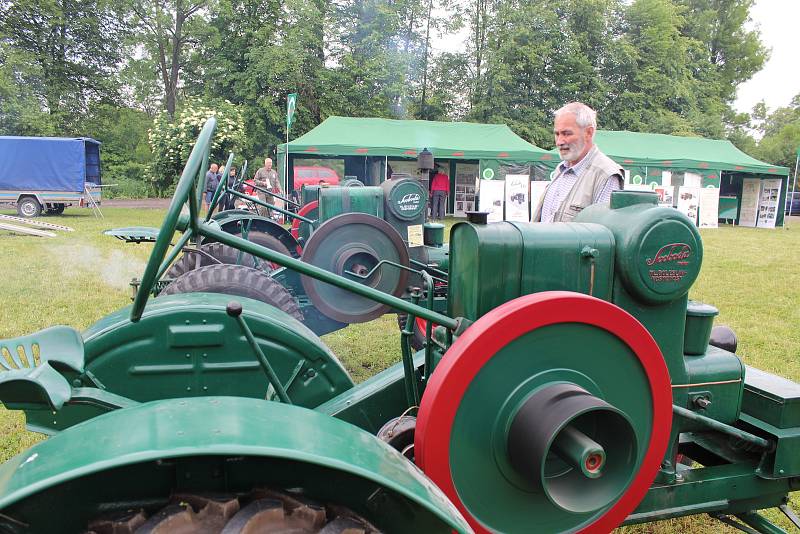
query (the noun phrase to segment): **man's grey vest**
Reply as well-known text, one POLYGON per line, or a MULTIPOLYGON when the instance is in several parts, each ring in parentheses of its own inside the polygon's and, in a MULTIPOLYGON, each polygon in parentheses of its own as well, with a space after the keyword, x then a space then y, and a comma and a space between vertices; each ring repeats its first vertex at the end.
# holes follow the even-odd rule
MULTIPOLYGON (((569 222, 586 207, 592 204, 594 199, 601 191, 611 176, 620 175, 620 184, 623 185, 624 170, 611 159, 597 149, 582 171, 580 176, 554 215, 554 222, 569 222)), ((555 180, 548 185, 539 201, 532 220, 538 222, 541 218, 544 198, 555 180)))

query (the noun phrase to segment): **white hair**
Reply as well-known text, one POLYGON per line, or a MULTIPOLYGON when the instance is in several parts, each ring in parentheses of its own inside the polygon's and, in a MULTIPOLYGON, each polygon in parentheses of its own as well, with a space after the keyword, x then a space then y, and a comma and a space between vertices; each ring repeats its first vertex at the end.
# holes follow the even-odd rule
POLYGON ((572 114, 575 116, 577 124, 582 128, 590 126, 596 129, 596 111, 581 102, 572 102, 563 106, 554 113, 554 117, 557 118, 561 115, 568 113, 572 114))

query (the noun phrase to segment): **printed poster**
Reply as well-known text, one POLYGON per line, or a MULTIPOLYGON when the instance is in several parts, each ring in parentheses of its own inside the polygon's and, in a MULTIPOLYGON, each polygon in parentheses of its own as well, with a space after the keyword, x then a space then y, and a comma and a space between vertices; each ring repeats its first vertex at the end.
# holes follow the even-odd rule
POLYGON ((677 209, 683 213, 696 224, 699 206, 699 202, 700 188, 694 187, 680 186, 678 196, 677 209))
POLYGON ((747 227, 755 227, 757 222, 761 184, 761 180, 754 178, 745 178, 743 181, 739 219, 739 225, 747 227))
POLYGON ((671 185, 663 186, 664 185, 655 187, 655 191, 658 197, 658 202, 659 206, 666 207, 674 207, 674 189, 671 185))
POLYGON ((780 193, 783 180, 779 179, 765 179, 761 181, 761 191, 759 204, 758 219, 757 226, 765 228, 775 228, 775 226, 779 205, 780 193))
POLYGON ((423 225, 409 225, 407 229, 407 240, 409 247, 418 247, 424 245, 423 229, 423 225))
POLYGON ((719 202, 719 189, 714 187, 707 187, 699 189, 699 201, 698 226, 701 228, 718 228, 719 202))
POLYGON ((530 179, 529 175, 514 175, 508 174, 505 179, 505 220, 529 222, 529 208, 528 204, 530 179))
POLYGON ((550 181, 531 181, 530 184, 530 206, 531 210, 530 219, 533 223, 532 219, 535 211, 541 201, 544 194, 545 190, 550 183, 550 181))
POLYGON ((503 220, 503 206, 505 194, 505 180, 481 180, 479 191, 479 211, 488 212, 488 222, 497 222, 503 220))

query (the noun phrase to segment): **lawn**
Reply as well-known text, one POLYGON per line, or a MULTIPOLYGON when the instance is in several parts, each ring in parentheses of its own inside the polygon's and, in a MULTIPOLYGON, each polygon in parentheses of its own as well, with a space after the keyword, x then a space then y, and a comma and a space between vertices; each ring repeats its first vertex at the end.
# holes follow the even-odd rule
MULTIPOLYGON (((96 218, 87 210, 69 209, 62 216, 41 219, 73 227, 75 232, 59 232, 56 238, 38 238, 0 233, 0 251, 5 272, 0 287, 0 338, 22 335, 56 324, 66 324, 82 330, 112 311, 130 303, 129 279, 141 275, 151 246, 127 244, 102 234, 105 229, 126 226, 159 226, 165 210, 149 209, 104 208, 105 219, 96 218)), ((705 248, 704 265, 699 279, 691 291, 691 298, 713 304, 721 310, 717 323, 730 325, 739 337, 739 354, 746 363, 800 382, 800 284, 797 280, 796 252, 800 247, 800 221, 787 229, 767 230, 727 227, 702 231, 705 248)), ((398 333, 395 318, 392 314, 369 324, 355 325, 323 337, 358 382, 399 360, 397 345, 398 333)), ((22 414, 0 410, 0 460, 5 460, 41 438, 25 430, 22 414)), ((627 532, 736 532, 706 518, 691 518, 623 529, 627 532)))

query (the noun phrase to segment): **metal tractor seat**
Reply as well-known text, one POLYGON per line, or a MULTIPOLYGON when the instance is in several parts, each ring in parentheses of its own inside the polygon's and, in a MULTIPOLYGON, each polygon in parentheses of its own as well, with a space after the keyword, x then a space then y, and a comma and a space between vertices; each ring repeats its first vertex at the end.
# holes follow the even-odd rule
POLYGON ((16 409, 46 404, 53 410, 59 410, 72 396, 72 388, 60 371, 69 369, 79 373, 83 373, 84 361, 84 347, 81 334, 73 328, 65 326, 55 326, 24 336, 0 340, 0 401, 9 408, 16 409))

